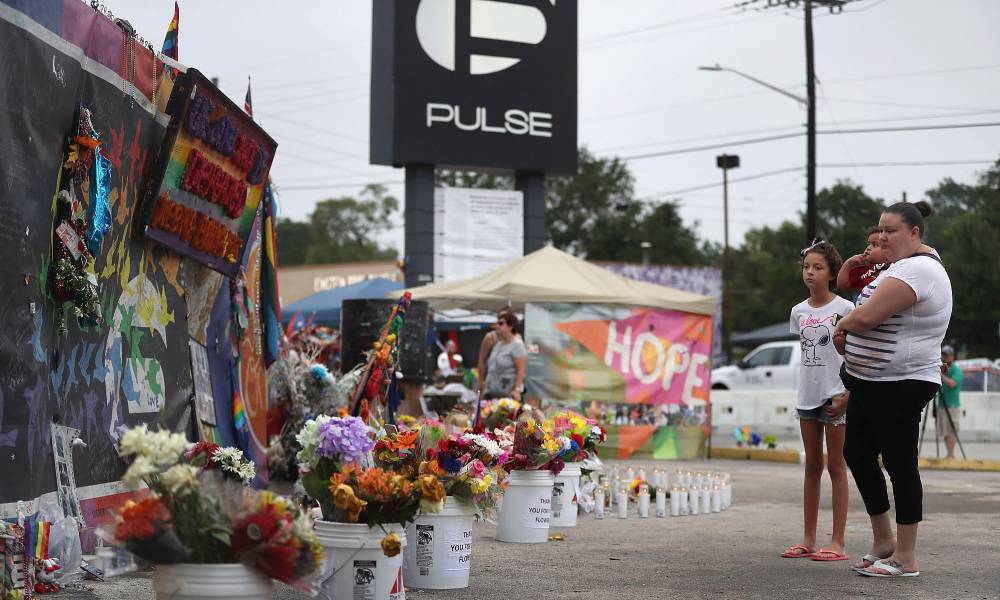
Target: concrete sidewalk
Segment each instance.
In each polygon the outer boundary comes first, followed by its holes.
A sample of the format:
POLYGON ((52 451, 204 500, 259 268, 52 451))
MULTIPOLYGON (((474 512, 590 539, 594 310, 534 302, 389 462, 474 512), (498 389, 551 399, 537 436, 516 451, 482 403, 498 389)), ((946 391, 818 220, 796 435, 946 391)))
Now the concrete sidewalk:
MULTIPOLYGON (((734 505, 721 514, 658 519, 638 519, 633 509, 627 521, 610 517, 602 521, 581 514, 578 527, 552 530, 566 535, 566 541, 535 545, 503 544, 492 539, 496 528, 488 524, 475 525, 471 582, 468 589, 447 591, 406 590, 410 600, 520 598, 652 599, 673 597, 727 599, 770 598, 849 598, 868 597, 918 600, 1000 598, 1000 551, 995 541, 1000 534, 1000 478, 994 473, 923 471, 925 519, 920 528, 921 577, 900 580, 860 577, 849 570, 847 562, 820 563, 805 559, 779 559, 782 549, 800 541, 802 466, 791 464, 715 460, 704 462, 627 461, 631 465, 647 467, 710 469, 731 472, 734 484, 734 505)), ((140 573, 101 584, 87 583, 88 590, 62 594, 61 598, 153 600, 150 573, 140 573)), ((847 537, 847 550, 853 560, 868 551, 871 537, 867 516, 852 481, 847 537)), ((826 543, 830 534, 829 481, 825 478, 819 525, 819 544, 826 543)), ((296 599, 308 596, 283 587, 276 592, 275 598, 296 599)))

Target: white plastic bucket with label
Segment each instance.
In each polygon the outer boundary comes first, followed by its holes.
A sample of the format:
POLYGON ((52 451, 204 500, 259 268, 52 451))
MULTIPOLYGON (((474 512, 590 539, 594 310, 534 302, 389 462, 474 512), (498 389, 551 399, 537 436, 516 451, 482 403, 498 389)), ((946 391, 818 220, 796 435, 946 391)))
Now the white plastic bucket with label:
POLYGON ((273 593, 273 585, 271 579, 242 564, 197 564, 181 563, 158 566, 153 577, 153 587, 157 600, 221 600, 227 598, 253 600, 270 600, 273 593))
POLYGON ((420 515, 406 530, 409 543, 404 552, 404 583, 412 588, 433 589, 456 589, 468 587, 472 548, 472 530, 475 508, 471 505, 460 502, 452 496, 447 496, 442 510, 438 513, 420 515))
POLYGON ((389 524, 379 527, 370 528, 365 524, 347 524, 320 520, 316 522, 316 533, 319 544, 323 547, 325 555, 319 597, 342 599, 360 598, 378 600, 405 600, 402 572, 403 554, 406 550, 407 540, 404 529, 397 524, 389 524), (381 547, 381 542, 387 532, 394 533, 401 539, 402 551, 394 557, 386 557, 381 547))
POLYGON ((551 508, 552 512, 550 526, 555 527, 575 527, 577 523, 578 508, 577 495, 579 491, 580 477, 582 473, 579 463, 566 463, 564 467, 554 479, 551 508))
POLYGON ((518 543, 543 543, 547 542, 551 513, 552 491, 554 479, 549 470, 513 470, 507 478, 508 487, 504 495, 504 501, 498 517, 495 540, 518 543))

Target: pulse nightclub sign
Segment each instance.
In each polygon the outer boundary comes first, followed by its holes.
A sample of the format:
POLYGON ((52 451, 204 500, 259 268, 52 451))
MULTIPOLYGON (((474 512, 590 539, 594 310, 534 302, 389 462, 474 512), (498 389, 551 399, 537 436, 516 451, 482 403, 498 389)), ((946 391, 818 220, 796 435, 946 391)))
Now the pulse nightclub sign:
POLYGON ((375 0, 373 10, 373 48, 371 86, 371 163, 391 165, 421 164, 549 173, 575 173, 577 168, 577 2, 568 0, 375 0))

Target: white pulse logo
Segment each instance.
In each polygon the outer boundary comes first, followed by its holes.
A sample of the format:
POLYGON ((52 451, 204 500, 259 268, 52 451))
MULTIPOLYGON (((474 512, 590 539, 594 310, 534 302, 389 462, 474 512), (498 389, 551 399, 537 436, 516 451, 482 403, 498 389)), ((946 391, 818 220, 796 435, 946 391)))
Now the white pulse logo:
MULTIPOLYGON (((517 57, 517 44, 537 45, 544 39, 547 31, 546 17, 539 8, 523 4, 497 0, 421 0, 416 13, 416 30, 418 41, 427 55, 440 66, 451 71, 480 75, 498 72, 517 64, 521 59, 517 57)), ((557 0, 549 0, 553 6, 557 0)))

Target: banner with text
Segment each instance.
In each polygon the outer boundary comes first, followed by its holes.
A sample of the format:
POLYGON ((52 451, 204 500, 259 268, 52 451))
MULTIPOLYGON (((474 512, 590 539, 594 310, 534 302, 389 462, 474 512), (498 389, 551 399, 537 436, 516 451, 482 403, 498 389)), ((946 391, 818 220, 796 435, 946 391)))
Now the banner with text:
POLYGON ((523 231, 523 193, 519 191, 455 188, 437 188, 435 192, 434 225, 435 237, 434 260, 434 282, 452 281, 475 277, 523 257, 524 236, 523 231))
POLYGON ((526 383, 528 396, 561 402, 589 401, 611 403, 663 404, 688 405, 693 398, 709 401, 712 319, 708 316, 666 310, 575 304, 544 304, 528 303, 525 309, 525 341, 529 350, 526 383))

